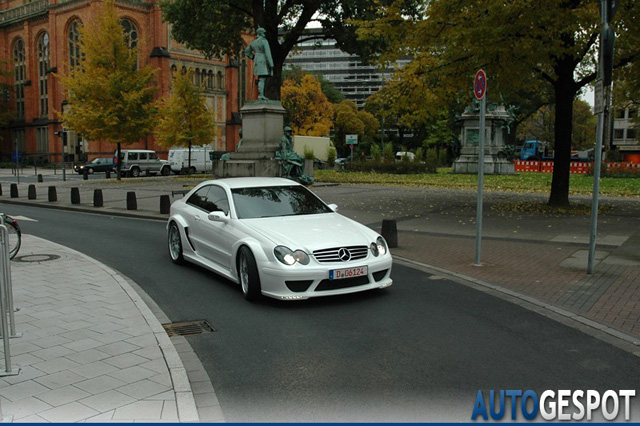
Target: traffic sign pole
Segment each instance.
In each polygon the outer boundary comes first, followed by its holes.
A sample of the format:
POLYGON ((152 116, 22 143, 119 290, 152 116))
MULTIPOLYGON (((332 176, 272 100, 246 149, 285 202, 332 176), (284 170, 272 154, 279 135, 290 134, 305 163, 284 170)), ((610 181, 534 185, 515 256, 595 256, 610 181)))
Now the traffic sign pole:
POLYGON ((483 191, 484 169, 484 156, 485 134, 486 100, 486 75, 483 70, 479 70, 476 75, 474 82, 474 94, 480 101, 479 136, 478 141, 478 180, 477 203, 476 228, 476 251, 475 266, 481 266, 481 252, 482 230, 483 208, 483 191))

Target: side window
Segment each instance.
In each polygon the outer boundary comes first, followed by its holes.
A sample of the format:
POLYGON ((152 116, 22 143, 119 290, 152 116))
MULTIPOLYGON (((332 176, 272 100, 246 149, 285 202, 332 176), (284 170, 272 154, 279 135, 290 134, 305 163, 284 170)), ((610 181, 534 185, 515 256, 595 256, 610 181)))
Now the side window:
POLYGON ((133 152, 129 152, 128 155, 128 159, 129 161, 133 161, 137 160, 137 153, 133 152))
POLYGON ((157 160, 158 158, 156 153, 155 152, 151 152, 150 154, 149 152, 149 159, 152 160, 157 160))
POLYGON ((225 215, 229 215, 229 205, 227 195, 225 191, 221 187, 217 186, 212 186, 208 194, 208 200, 211 207, 213 207, 210 211, 222 211, 225 215))
POLYGON ((147 153, 139 153, 139 159, 142 160, 146 160, 147 158, 147 153))
POLYGON ((208 212, 221 211, 227 215, 229 212, 229 205, 226 193, 223 189, 217 186, 206 186, 195 192, 187 201, 187 203, 202 209, 208 212))

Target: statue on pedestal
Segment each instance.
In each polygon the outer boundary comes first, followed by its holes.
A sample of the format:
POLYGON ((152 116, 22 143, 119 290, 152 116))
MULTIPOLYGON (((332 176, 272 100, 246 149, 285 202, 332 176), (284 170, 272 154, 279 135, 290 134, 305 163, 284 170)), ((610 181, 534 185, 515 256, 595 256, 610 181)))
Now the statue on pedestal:
POLYGON ((258 100, 269 100, 264 94, 265 83, 267 78, 273 75, 273 69, 274 65, 269 44, 265 37, 266 33, 264 28, 259 27, 257 30, 257 37, 245 50, 245 55, 251 59, 254 59, 254 66, 253 70, 254 76, 258 76, 258 89, 259 93, 258 100))
POLYGON ((304 174, 304 165, 305 159, 293 151, 293 140, 291 127, 285 126, 284 130, 285 134, 281 138, 278 151, 276 151, 275 158, 281 165, 282 169, 282 177, 293 179, 307 185, 312 184, 314 179, 304 174))

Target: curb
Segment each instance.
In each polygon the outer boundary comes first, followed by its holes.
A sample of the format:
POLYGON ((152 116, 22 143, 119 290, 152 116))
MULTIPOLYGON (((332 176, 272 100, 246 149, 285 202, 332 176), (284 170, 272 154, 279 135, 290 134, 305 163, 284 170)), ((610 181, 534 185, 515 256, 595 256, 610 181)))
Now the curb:
POLYGON ((400 256, 394 255, 394 260, 406 266, 419 268, 431 273, 438 273, 458 283, 487 293, 491 293, 501 298, 515 303, 527 309, 541 314, 547 317, 585 331, 589 330, 592 336, 618 347, 640 357, 640 340, 634 337, 579 315, 530 296, 525 295, 506 288, 438 267, 400 256), (560 321, 561 317, 566 321, 560 321), (578 327, 576 322, 582 327, 578 327))
MULTIPOLYGON (((62 246, 68 250, 99 267, 108 274, 113 277, 130 298, 139 310, 150 327, 167 364, 175 393, 179 422, 199 422, 199 417, 193 393, 184 366, 176 349, 157 318, 155 316, 139 295, 123 277, 113 269, 93 258, 87 255, 65 246, 62 246)), ((31 235, 29 237, 53 244, 59 245, 57 243, 31 235)))

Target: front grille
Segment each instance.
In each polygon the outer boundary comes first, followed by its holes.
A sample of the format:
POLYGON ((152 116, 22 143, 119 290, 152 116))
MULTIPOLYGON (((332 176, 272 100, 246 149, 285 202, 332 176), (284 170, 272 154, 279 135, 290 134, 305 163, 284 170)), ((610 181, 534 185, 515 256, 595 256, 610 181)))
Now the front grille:
POLYGON ((367 276, 361 276, 359 277, 349 278, 345 279, 333 280, 326 279, 321 281, 319 285, 317 286, 315 291, 327 291, 340 289, 354 287, 369 284, 369 280, 367 276))
POLYGON ((307 290, 313 282, 313 280, 297 280, 293 281, 285 281, 285 283, 288 289, 293 292, 303 292, 307 291, 307 290))
POLYGON ((369 248, 366 246, 352 246, 348 247, 341 247, 317 250, 313 252, 313 254, 317 261, 321 263, 341 262, 344 261, 340 258, 339 253, 341 249, 346 249, 349 253, 351 258, 346 261, 353 260, 358 260, 366 258, 368 254, 369 248))

